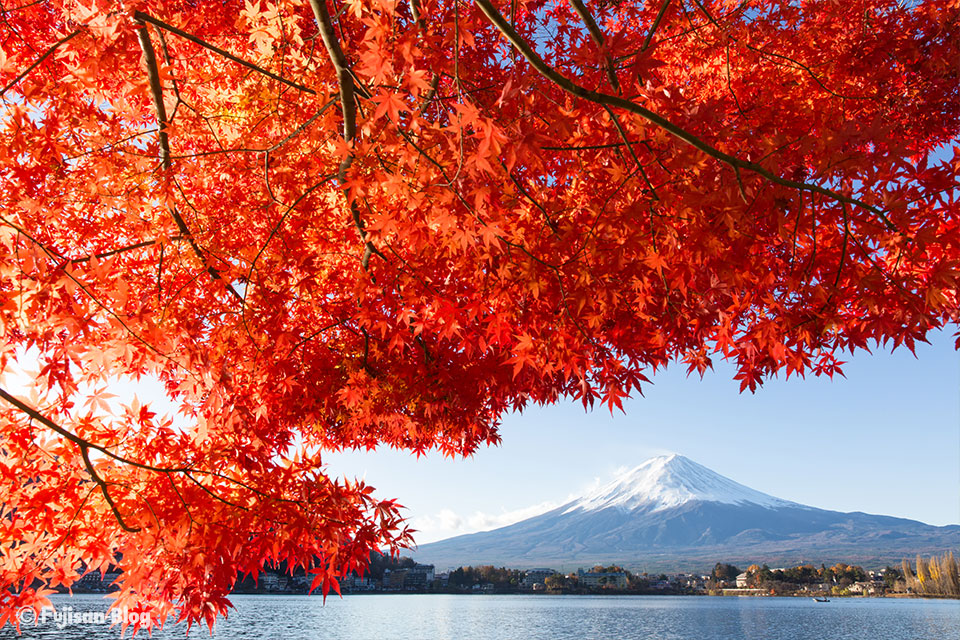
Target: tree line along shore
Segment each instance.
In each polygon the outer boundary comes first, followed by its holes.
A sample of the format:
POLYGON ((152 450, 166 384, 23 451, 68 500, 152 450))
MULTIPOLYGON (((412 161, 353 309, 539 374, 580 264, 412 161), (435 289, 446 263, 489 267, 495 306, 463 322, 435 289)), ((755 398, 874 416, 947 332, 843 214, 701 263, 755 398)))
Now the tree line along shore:
MULTIPOLYGON (((578 595, 598 594, 681 595, 825 596, 924 597, 960 598, 960 560, 950 551, 939 556, 921 557, 879 570, 865 570, 861 566, 838 563, 831 566, 807 564, 784 568, 753 564, 744 568, 719 561, 708 574, 635 572, 618 565, 599 565, 565 573, 548 568, 518 569, 486 565, 461 567, 451 571, 437 572, 433 565, 417 563, 409 557, 372 556, 369 570, 364 575, 350 574, 339 580, 340 593, 396 593, 501 594, 534 593, 578 595)), ((302 570, 291 572, 282 565, 263 571, 259 576, 239 576, 233 592, 240 594, 305 594, 310 592, 310 577, 302 570)), ((73 586, 72 592, 85 593, 110 592, 119 572, 89 573, 73 586)))

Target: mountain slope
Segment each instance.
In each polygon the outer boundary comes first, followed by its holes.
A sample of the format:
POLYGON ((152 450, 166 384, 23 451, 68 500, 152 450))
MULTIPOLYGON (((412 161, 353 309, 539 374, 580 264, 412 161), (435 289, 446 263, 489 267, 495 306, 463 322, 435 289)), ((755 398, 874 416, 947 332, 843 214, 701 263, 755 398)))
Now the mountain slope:
POLYGON ((655 457, 604 486, 551 511, 496 530, 460 536, 421 546, 414 557, 420 562, 430 562, 440 567, 489 564, 517 567, 544 566, 562 567, 612 562, 654 570, 708 569, 715 561, 784 563, 807 561, 855 561, 873 566, 896 562, 919 553, 940 552, 960 546, 960 526, 936 527, 900 518, 823 510, 775 498, 730 480, 680 455, 655 457))

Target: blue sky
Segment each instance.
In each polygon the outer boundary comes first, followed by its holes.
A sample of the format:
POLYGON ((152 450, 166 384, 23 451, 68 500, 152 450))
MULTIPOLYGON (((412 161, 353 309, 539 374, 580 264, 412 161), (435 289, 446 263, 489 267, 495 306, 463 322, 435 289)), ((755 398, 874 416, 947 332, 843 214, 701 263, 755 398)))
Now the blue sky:
POLYGON ((931 344, 918 344, 915 358, 908 350, 858 352, 845 367, 846 378, 772 379, 754 394, 739 394, 732 368, 720 363, 703 380, 685 375, 681 366, 656 375, 640 396, 625 403, 625 415, 598 408, 586 413, 580 404, 566 403, 507 416, 503 423, 501 447, 483 449, 469 459, 447 459, 435 454, 418 460, 407 453, 389 450, 330 454, 327 459, 333 474, 365 478, 381 497, 395 497, 405 506, 420 543, 507 524, 556 505, 626 468, 659 454, 676 452, 750 487, 779 497, 822 508, 900 516, 938 525, 960 523, 960 355, 953 349, 953 330, 930 335, 931 344))

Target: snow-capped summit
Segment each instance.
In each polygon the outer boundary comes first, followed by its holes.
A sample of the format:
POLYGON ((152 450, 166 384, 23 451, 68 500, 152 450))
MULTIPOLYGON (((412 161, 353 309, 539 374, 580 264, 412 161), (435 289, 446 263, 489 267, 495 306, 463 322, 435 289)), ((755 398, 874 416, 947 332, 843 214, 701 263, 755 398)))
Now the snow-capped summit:
POLYGON ((713 502, 728 504, 749 504, 772 508, 798 505, 749 488, 725 477, 681 455, 673 454, 653 458, 620 475, 611 482, 588 493, 566 506, 564 514, 578 510, 592 511, 614 507, 627 511, 642 510, 652 512, 677 507, 692 501, 713 502))

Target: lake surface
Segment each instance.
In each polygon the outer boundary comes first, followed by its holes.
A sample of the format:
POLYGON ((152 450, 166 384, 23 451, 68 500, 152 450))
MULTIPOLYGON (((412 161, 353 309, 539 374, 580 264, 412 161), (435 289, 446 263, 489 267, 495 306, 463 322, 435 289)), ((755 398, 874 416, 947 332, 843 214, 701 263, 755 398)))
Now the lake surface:
MULTIPOLYGON (((411 640, 466 639, 501 640, 533 639, 556 640, 613 639, 700 640, 846 640, 866 638, 881 640, 960 640, 960 600, 943 600, 847 598, 819 604, 808 598, 759 598, 675 596, 391 595, 356 595, 328 598, 325 606, 320 597, 239 595, 232 598, 236 609, 218 622, 212 637, 217 640, 320 640, 346 638, 353 640, 411 640)), ((119 637, 119 627, 77 620, 82 612, 103 613, 108 604, 100 594, 52 597, 59 612, 69 612, 75 622, 60 625, 50 617, 40 625, 24 624, 22 638, 107 640, 119 637)), ((152 637, 161 640, 187 638, 183 625, 153 632, 152 637)), ((194 627, 188 638, 211 638, 206 628, 194 627)), ((0 640, 18 637, 9 625, 0 631, 0 640)))

